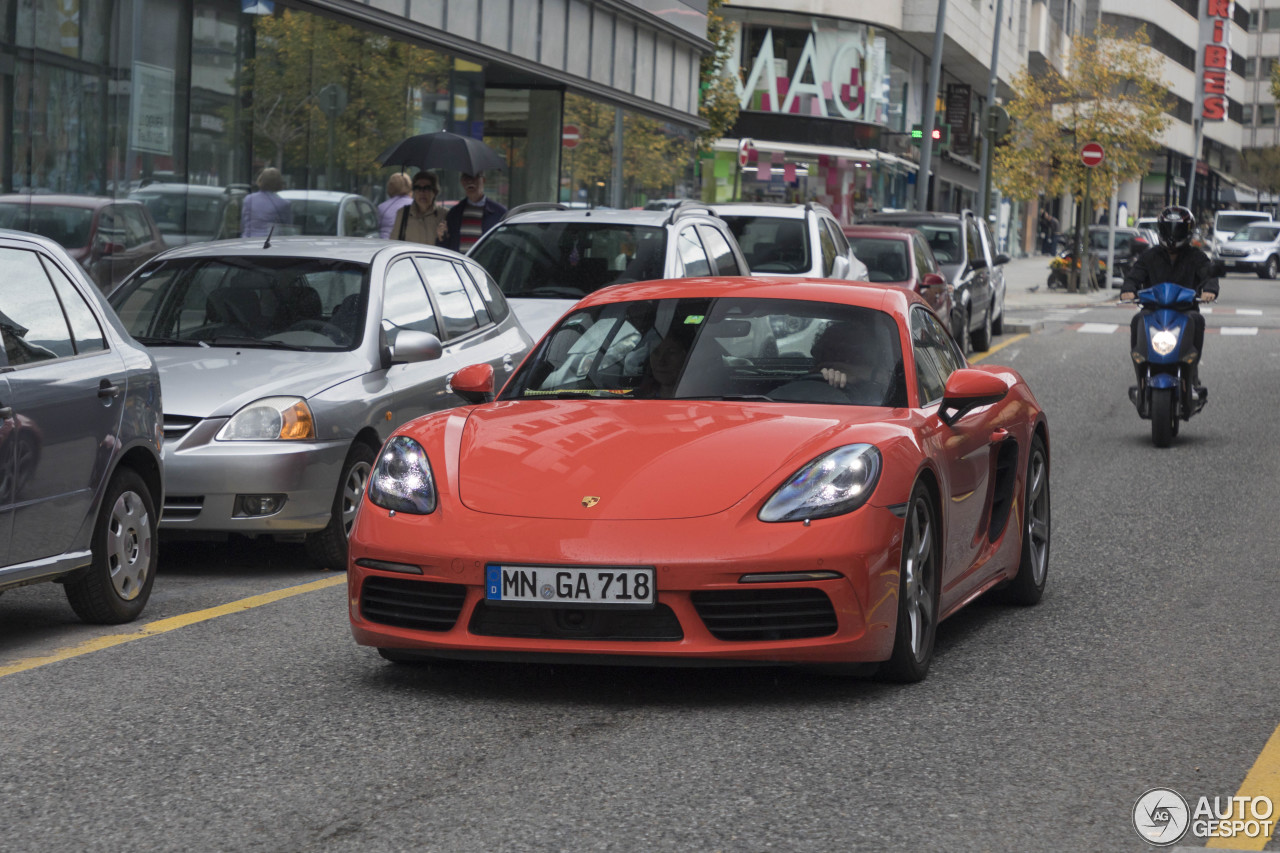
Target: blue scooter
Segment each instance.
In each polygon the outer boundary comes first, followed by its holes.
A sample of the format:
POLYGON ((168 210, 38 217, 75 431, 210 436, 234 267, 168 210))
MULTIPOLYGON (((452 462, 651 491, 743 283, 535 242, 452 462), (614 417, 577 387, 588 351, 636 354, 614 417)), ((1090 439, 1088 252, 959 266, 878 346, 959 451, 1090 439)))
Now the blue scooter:
POLYGON ((1139 291, 1136 295, 1139 305, 1146 310, 1139 338, 1131 355, 1141 374, 1140 385, 1129 388, 1129 395, 1141 418, 1151 420, 1153 445, 1167 448, 1178 433, 1180 420, 1187 420, 1202 409, 1207 401, 1207 389, 1190 385, 1190 365, 1198 356, 1192 340, 1190 313, 1198 301, 1195 291, 1172 283, 1164 283, 1139 291))

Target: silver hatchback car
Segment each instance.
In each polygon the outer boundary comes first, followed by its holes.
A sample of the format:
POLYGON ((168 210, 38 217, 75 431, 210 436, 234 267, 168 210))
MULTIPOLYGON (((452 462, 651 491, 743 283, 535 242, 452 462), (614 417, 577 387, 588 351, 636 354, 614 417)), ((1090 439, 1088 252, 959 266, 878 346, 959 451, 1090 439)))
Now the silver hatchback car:
POLYGON ((109 298, 129 330, 152 351, 160 367, 165 396, 164 446, 168 484, 160 530, 210 531, 303 536, 311 558, 322 567, 346 569, 347 538, 367 478, 383 440, 408 419, 462 403, 448 385, 454 370, 479 361, 492 364, 500 385, 533 345, 494 283, 480 266, 453 251, 411 243, 361 239, 288 237, 271 240, 241 240, 189 246, 165 252, 121 285, 109 298))
POLYGON ((0 231, 0 482, 0 591, 40 581, 60 581, 75 613, 87 622, 109 624, 131 621, 140 615, 148 601, 155 575, 157 555, 156 510, 162 499, 161 394, 159 373, 148 351, 131 340, 98 291, 67 253, 50 240, 23 233, 0 231))

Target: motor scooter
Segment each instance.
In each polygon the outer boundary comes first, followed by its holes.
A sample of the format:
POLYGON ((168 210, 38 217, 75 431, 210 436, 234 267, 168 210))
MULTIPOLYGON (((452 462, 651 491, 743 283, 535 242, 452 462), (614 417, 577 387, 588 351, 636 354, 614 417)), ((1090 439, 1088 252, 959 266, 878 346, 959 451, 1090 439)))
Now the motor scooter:
POLYGON ((1180 421, 1187 420, 1203 409, 1208 397, 1206 388, 1189 384, 1191 364, 1198 357, 1192 337, 1190 313, 1199 301, 1194 290, 1167 282, 1136 292, 1137 303, 1144 310, 1140 333, 1131 354, 1141 376, 1139 385, 1130 387, 1129 396, 1141 418, 1151 420, 1153 445, 1167 448, 1179 431, 1180 421))

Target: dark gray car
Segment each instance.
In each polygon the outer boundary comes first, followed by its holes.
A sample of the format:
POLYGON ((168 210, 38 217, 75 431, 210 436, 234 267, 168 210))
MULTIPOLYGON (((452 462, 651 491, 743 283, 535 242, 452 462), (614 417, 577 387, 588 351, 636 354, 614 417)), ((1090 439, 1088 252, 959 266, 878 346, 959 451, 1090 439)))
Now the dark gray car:
POLYGON ((0 590, 40 581, 61 581, 72 608, 85 622, 120 623, 138 618, 148 600, 157 564, 157 508, 162 501, 161 398, 158 369, 148 352, 131 339, 79 266, 51 240, 0 230, 0 443, 0 590))
POLYGON ((448 385, 455 369, 478 362, 490 362, 500 385, 533 345, 494 283, 480 266, 453 251, 406 242, 362 239, 289 237, 195 244, 166 252, 138 271, 112 294, 111 301, 128 329, 157 358, 165 390, 164 442, 168 482, 160 529, 298 536, 317 565, 346 569, 347 539, 367 477, 383 440, 400 425, 417 416, 462 403, 448 385))

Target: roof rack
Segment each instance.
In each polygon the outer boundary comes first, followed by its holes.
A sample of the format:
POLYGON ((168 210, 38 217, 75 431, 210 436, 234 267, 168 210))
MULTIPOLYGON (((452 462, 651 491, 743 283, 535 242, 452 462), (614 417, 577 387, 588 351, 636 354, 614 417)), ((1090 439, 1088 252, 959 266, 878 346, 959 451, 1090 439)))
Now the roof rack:
POLYGON ((518 205, 508 210, 503 218, 504 220, 518 214, 539 211, 546 211, 551 210, 562 211, 571 209, 566 205, 558 202, 530 202, 524 204, 518 205))
POLYGON ((692 215, 704 215, 717 216, 714 211, 707 203, 686 199, 671 208, 664 224, 671 224, 680 219, 692 215))

